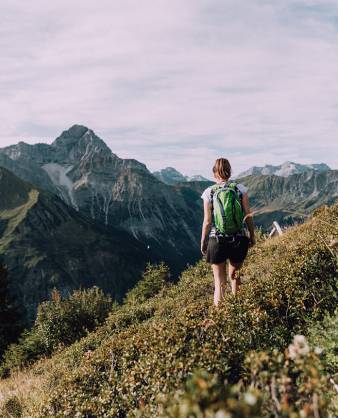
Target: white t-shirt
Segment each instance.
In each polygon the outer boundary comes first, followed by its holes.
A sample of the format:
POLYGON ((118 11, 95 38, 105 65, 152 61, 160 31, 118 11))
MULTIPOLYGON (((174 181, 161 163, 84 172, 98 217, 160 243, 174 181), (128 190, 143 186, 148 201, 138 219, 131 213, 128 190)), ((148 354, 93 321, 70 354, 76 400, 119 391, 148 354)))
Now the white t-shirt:
MULTIPOLYGON (((201 198, 204 200, 207 200, 210 204, 211 202, 211 188, 215 185, 211 185, 213 186, 210 186, 202 192, 201 198)), ((242 194, 247 193, 248 189, 247 187, 239 183, 236 183, 237 186, 239 190, 242 194)), ((223 185, 227 182, 223 182, 221 183, 216 183, 222 185, 223 185)))

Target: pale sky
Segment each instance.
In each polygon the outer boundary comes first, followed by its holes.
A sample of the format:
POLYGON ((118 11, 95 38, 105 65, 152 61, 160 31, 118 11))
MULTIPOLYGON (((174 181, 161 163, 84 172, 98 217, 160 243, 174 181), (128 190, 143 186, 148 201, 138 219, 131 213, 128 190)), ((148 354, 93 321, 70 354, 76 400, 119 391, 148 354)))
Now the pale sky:
POLYGON ((66 0, 48 2, 41 0, 1 0, 0 5, 0 127, 0 147, 22 140, 29 143, 50 142, 64 130, 77 123, 90 127, 122 158, 135 158, 145 163, 151 171, 172 165, 185 174, 202 174, 209 177, 214 159, 220 156, 230 158, 235 174, 254 165, 279 164, 287 160, 303 163, 325 162, 333 168, 338 168, 338 0, 66 0))

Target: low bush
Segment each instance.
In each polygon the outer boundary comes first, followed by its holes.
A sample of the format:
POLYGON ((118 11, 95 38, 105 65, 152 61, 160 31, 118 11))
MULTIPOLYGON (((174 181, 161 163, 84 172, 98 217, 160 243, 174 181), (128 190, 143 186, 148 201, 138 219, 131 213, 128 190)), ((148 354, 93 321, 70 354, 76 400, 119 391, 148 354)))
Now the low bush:
POLYGON ((23 330, 23 322, 22 313, 17 302, 11 293, 9 287, 10 281, 7 269, 0 263, 0 360, 8 345, 16 341, 23 330))
POLYGON ((0 368, 0 373, 1 377, 8 377, 11 370, 18 369, 30 363, 38 358, 42 356, 46 353, 46 349, 44 345, 40 336, 39 336, 34 329, 30 331, 26 330, 21 334, 17 343, 9 345, 9 346, 5 352, 3 358, 0 368))
POLYGON ((333 375, 338 373, 338 308, 332 316, 327 314, 322 321, 317 322, 313 324, 309 324, 309 332, 308 337, 311 344, 319 350, 322 351, 322 358, 323 364, 327 373, 333 375))
POLYGON ((39 335, 48 355, 61 345, 63 346, 68 345, 80 338, 103 322, 112 308, 112 301, 110 296, 106 295, 97 287, 83 290, 76 290, 63 300, 56 292, 51 301, 45 302, 39 306, 37 316, 34 327, 34 331, 39 335))
POLYGON ((145 271, 141 280, 137 283, 135 287, 128 292, 126 296, 124 301, 126 304, 135 305, 140 304, 159 293, 160 290, 165 286, 169 284, 170 272, 168 266, 163 263, 157 265, 153 265, 148 263, 145 271))
MULTIPOLYGON (((158 397, 160 416, 164 418, 185 418, 189 417, 202 418, 257 418, 282 417, 303 418, 334 417, 337 412, 333 400, 336 396, 335 389, 331 382, 332 377, 324 372, 324 366, 319 347, 310 347, 305 337, 297 334, 285 352, 275 350, 271 352, 252 352, 247 355, 244 363, 245 371, 242 379, 236 386, 220 379, 218 375, 212 375, 204 370, 195 372, 181 389, 172 394, 158 397)), ((138 416, 143 416, 142 408, 138 416)))
POLYGON ((306 338, 302 335, 296 335, 285 353, 275 350, 271 353, 261 352, 249 354, 244 363, 248 370, 247 384, 258 390, 264 400, 263 415, 267 417, 272 413, 277 417, 334 417, 334 409, 333 400, 335 396, 335 389, 331 382, 332 377, 325 370, 319 347, 310 347, 306 338))
POLYGON ((88 289, 75 291, 64 299, 62 299, 59 293, 54 289, 51 300, 43 303, 39 306, 37 316, 33 328, 29 331, 24 331, 20 338, 18 343, 10 345, 4 354, 1 366, 0 371, 3 376, 8 375, 10 369, 19 368, 44 355, 49 355, 57 349, 71 344, 88 333, 104 322, 105 319, 112 308, 112 302, 110 296, 105 295, 99 288, 95 287, 88 289))
MULTIPOLYGON (((200 418, 262 418, 262 406, 263 400, 261 395, 255 390, 250 388, 246 391, 242 391, 240 385, 230 385, 222 381, 217 374, 211 374, 203 370, 194 372, 188 379, 183 388, 166 397, 159 396, 159 416, 162 418, 185 418, 189 417, 200 418)), ((142 409, 140 409, 136 415, 142 416, 142 409)))
POLYGON ((3 418, 18 418, 22 417, 23 412, 22 407, 20 401, 17 396, 14 396, 6 400, 0 411, 3 418))

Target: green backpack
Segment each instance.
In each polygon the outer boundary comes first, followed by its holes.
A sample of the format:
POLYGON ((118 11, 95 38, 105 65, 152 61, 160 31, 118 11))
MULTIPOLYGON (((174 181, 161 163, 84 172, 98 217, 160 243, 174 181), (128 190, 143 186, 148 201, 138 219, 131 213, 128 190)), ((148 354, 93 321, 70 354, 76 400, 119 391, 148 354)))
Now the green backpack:
POLYGON ((216 185, 212 186, 211 193, 213 217, 213 223, 218 233, 226 235, 234 234, 242 231, 243 226, 244 214, 242 206, 242 195, 238 188, 236 183, 233 182, 225 185, 216 185))

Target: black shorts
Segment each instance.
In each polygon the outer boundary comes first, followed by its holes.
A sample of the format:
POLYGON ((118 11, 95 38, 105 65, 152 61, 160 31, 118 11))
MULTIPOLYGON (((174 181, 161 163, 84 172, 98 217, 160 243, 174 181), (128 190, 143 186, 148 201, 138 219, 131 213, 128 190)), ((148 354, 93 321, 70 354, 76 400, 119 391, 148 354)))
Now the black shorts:
POLYGON ((210 237, 208 242, 206 260, 208 263, 215 264, 219 264, 225 262, 228 258, 231 263, 239 263, 243 262, 248 252, 249 244, 249 238, 244 235, 237 235, 233 238, 227 237, 219 237, 218 240, 214 237, 210 237))

